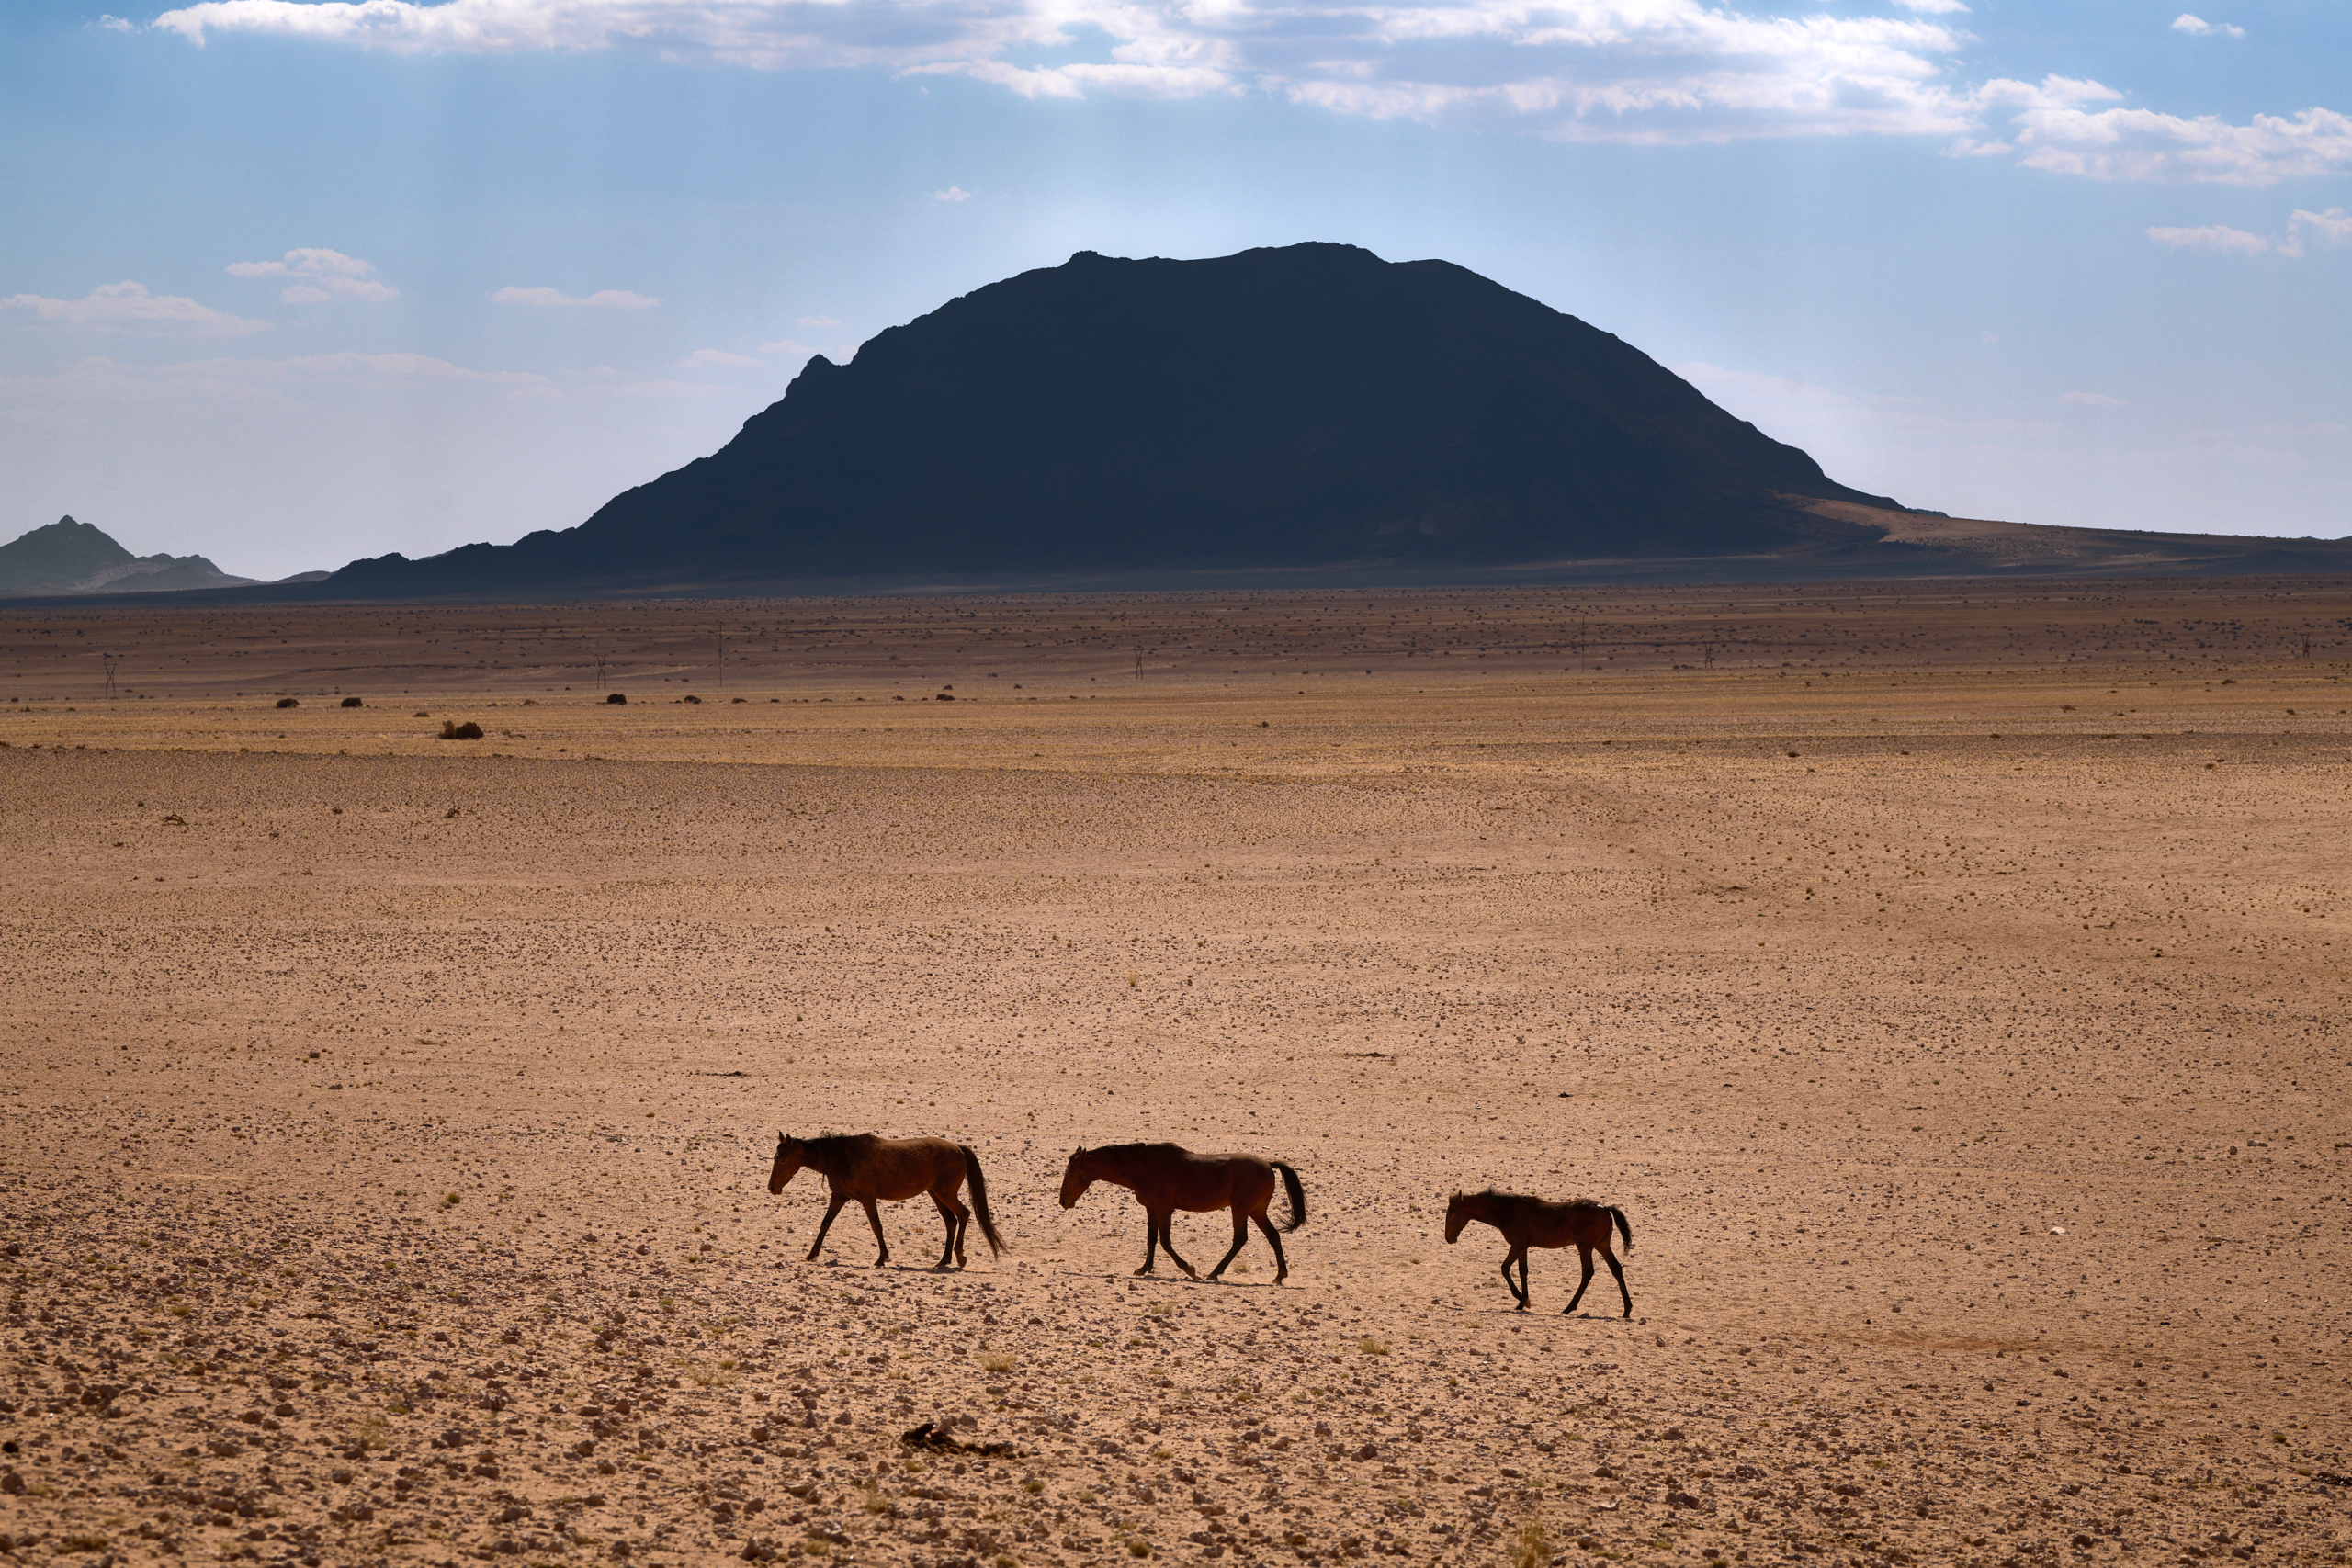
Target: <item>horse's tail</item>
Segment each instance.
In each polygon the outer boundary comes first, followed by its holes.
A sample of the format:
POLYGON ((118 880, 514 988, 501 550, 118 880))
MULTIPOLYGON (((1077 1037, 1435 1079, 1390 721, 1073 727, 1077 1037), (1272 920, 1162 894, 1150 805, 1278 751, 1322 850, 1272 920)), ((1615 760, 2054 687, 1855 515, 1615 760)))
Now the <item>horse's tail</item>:
POLYGON ((989 1209, 985 1179, 977 1156, 970 1147, 958 1145, 964 1162, 964 1171, 971 1191, 974 1211, 993 1255, 1001 1254, 1007 1249, 997 1230, 989 1209))
POLYGON ((1634 1237, 1626 1216, 1621 1208, 1611 1206, 1605 1212, 1614 1219, 1617 1228, 1623 1238, 1624 1249, 1629 1254, 1634 1243, 1634 1237))
POLYGON ((1271 1162, 1274 1169, 1281 1174, 1285 1187, 1290 1208, 1289 1216, 1281 1228, 1286 1232, 1294 1232, 1304 1224, 1307 1216, 1306 1203, 1299 1177, 1294 1168, 1286 1163, 1277 1160, 1271 1162))

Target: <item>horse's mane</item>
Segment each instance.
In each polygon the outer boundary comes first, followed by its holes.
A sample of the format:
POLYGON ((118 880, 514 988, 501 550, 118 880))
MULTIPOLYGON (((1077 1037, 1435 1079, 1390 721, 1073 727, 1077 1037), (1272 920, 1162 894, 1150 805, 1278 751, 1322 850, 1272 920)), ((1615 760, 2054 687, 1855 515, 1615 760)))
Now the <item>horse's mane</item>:
POLYGON ((1534 1204, 1545 1208, 1606 1211, 1611 1206, 1598 1199, 1582 1197, 1561 1201, 1550 1200, 1529 1194, 1503 1191, 1491 1186, 1476 1193, 1460 1194, 1465 1198, 1483 1198, 1509 1203, 1534 1204))
POLYGON ((1138 1142, 1101 1145, 1087 1151, 1094 1155, 1144 1155, 1156 1154, 1180 1156, 1190 1153, 1181 1145, 1168 1142, 1138 1142))
POLYGON ((870 1133, 851 1134, 830 1134, 800 1139, 806 1149, 812 1155, 831 1156, 849 1151, 858 1145, 872 1142, 876 1135, 870 1133))

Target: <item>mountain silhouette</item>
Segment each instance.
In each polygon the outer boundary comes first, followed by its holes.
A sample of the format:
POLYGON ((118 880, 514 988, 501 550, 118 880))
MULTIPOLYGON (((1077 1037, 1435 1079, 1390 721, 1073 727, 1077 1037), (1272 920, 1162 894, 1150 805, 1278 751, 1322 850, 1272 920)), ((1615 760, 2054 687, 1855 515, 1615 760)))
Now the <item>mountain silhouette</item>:
POLYGON ((320 597, 716 587, 862 578, 1108 577, 1307 568, 1416 573, 1603 558, 1657 560, 1815 553, 1876 543, 1883 528, 1805 508, 1809 502, 1896 506, 1832 481, 1803 450, 1770 439, 1621 339, 1446 261, 1390 263, 1351 245, 1308 243, 1196 261, 1114 259, 1090 253, 983 288, 866 342, 845 367, 818 356, 722 450, 616 497, 580 527, 413 561, 397 555, 352 563, 314 589, 320 597))
POLYGON ((138 558, 102 530, 68 515, 52 524, 34 529, 0 547, 0 598, 157 592, 248 586, 258 581, 221 572, 209 559, 197 555, 175 557, 162 553, 138 558))

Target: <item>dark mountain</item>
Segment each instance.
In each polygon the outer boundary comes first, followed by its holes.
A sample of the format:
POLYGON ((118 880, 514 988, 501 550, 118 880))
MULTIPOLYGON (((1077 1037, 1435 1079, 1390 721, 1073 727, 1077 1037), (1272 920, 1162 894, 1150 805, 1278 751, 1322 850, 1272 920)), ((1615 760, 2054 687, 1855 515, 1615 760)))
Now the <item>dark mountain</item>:
POLYGON ((203 556, 135 556, 102 530, 67 516, 54 524, 34 529, 0 547, 0 597, 165 592, 254 585, 258 580, 227 575, 203 556))
POLYGON ((651 589, 852 578, 1119 577, 1297 568, 1426 573, 1599 558, 1663 560, 1848 549, 1879 540, 1880 528, 1804 509, 1804 499, 1894 507, 1835 482, 1802 450, 1771 440, 1616 337, 1445 261, 1391 264, 1358 248, 1316 243, 1202 261, 1119 260, 1089 254, 982 288, 866 343, 845 367, 819 356, 722 451, 616 497, 580 527, 413 562, 396 555, 351 564, 319 589, 326 596, 651 589))

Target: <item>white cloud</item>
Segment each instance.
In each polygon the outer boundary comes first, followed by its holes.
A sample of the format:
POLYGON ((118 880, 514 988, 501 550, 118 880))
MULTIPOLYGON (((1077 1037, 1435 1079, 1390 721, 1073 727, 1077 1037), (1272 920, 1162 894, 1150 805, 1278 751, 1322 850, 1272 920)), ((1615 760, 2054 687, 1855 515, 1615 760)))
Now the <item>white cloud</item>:
MULTIPOLYGON (((1256 90, 1354 113, 1533 129, 1564 137, 1635 142, 1718 141, 1748 137, 1864 130, 1960 134, 1976 124, 1967 96, 1940 80, 1941 61, 1962 47, 1965 37, 1922 17, 1756 16, 1702 0, 1565 0, 1534 8, 1516 0, 1269 0, 1250 6, 1223 0, 888 0, 859 5, 784 0, 206 0, 164 13, 154 25, 200 44, 211 31, 273 35, 392 51, 483 53, 611 49, 761 68, 870 67, 967 75, 1035 96, 1120 96, 1176 98, 1256 90), (1051 66, 1016 64, 1022 51, 1085 46, 1105 37, 1108 58, 1051 66)), ((1957 13, 1960 0, 1906 0, 1912 12, 1957 13)))
POLYGON ((287 252, 281 261, 232 263, 225 270, 239 277, 282 277, 293 279, 279 294, 282 300, 291 303, 320 303, 339 299, 380 302, 398 297, 400 290, 369 276, 376 270, 371 264, 328 248, 300 248, 287 252))
POLYGON ((127 33, 134 30, 134 25, 127 19, 103 14, 93 26, 101 29, 127 33))
POLYGON ((625 290, 605 289, 584 297, 569 296, 551 287, 525 288, 509 286, 495 291, 491 297, 493 302, 543 308, 581 308, 605 310, 641 310, 658 307, 662 302, 659 299, 625 290))
POLYGON ((219 0, 168 10, 153 24, 201 44, 210 31, 274 35, 400 51, 486 53, 616 49, 771 70, 854 67, 965 75, 1037 98, 1100 94, 1164 99, 1260 92, 1349 114, 1532 131, 1565 140, 1668 145, 1805 135, 1920 134, 1951 138, 1954 153, 2018 155, 2030 166, 2094 178, 2267 184, 2291 176, 2352 172, 2352 120, 2320 107, 2238 126, 2136 108, 2086 108, 2123 96, 2092 82, 1954 82, 1948 65, 1975 39, 1942 18, 1966 14, 1964 0, 1894 0, 1906 15, 1778 15, 1699 0, 219 0), (1035 50, 1095 49, 1108 58, 1046 66, 1017 62, 1035 50), (1989 118, 2016 119, 1987 135, 1989 118))
POLYGON ((2210 251, 2236 254, 2258 254, 2269 249, 2271 242, 2264 236, 2225 226, 2217 224, 2196 227, 2150 227, 2146 231, 2151 241, 2169 248, 2210 251))
POLYGON ((959 186, 952 186, 932 193, 934 200, 946 203, 959 203, 969 199, 974 193, 964 190, 959 186))
POLYGON ((11 390, 59 407, 110 403, 154 404, 190 401, 297 407, 327 387, 357 390, 414 385, 477 386, 509 396, 556 391, 549 378, 530 372, 481 371, 419 354, 352 352, 269 359, 226 356, 152 365, 124 362, 102 355, 82 359, 45 376, 7 378, 11 390))
POLYGON ((130 281, 99 287, 79 300, 56 299, 30 294, 18 294, 0 299, 0 311, 20 311, 39 321, 69 326, 85 326, 103 331, 158 335, 233 336, 268 330, 269 323, 216 311, 187 297, 154 296, 141 283, 130 281))
POLYGON ((2075 390, 2061 394, 2057 400, 2063 405, 2118 408, 2129 406, 2125 400, 2102 393, 2075 390))
POLYGON ((2195 36, 2215 36, 2237 39, 2245 37, 2244 28, 2235 25, 2211 23, 2191 14, 2182 13, 2170 25, 2173 29, 2195 36))
POLYGON ((2335 207, 2323 213, 2297 208, 2290 214, 2283 237, 2277 239, 2218 224, 2198 227, 2150 228, 2146 231, 2154 242, 2171 248, 2204 250, 2249 256, 2273 251, 2282 257, 2300 258, 2314 248, 2330 248, 2352 242, 2352 210, 2335 207))
POLYGON ((2301 257, 2309 247, 2329 248, 2352 242, 2352 211, 2335 207, 2323 213, 2298 209, 2290 215, 2287 236, 2278 248, 2282 255, 2301 257))
POLYGON ((2268 186, 2284 179, 2352 173, 2352 116, 2313 107, 2287 118, 2258 114, 2242 127, 2211 115, 2188 118, 2136 108, 2086 109, 2083 104, 2123 96, 2098 84, 2050 77, 2038 86, 2001 80, 1986 83, 1975 96, 1990 108, 2014 111, 2014 140, 2027 166, 2098 179, 2268 186))
POLYGON ((760 367, 764 363, 759 358, 706 347, 696 351, 681 361, 680 367, 690 369, 710 369, 732 367, 760 367))
POLYGON ((797 323, 804 326, 814 327, 824 327, 839 325, 841 320, 829 316, 819 315, 797 318, 797 323))

